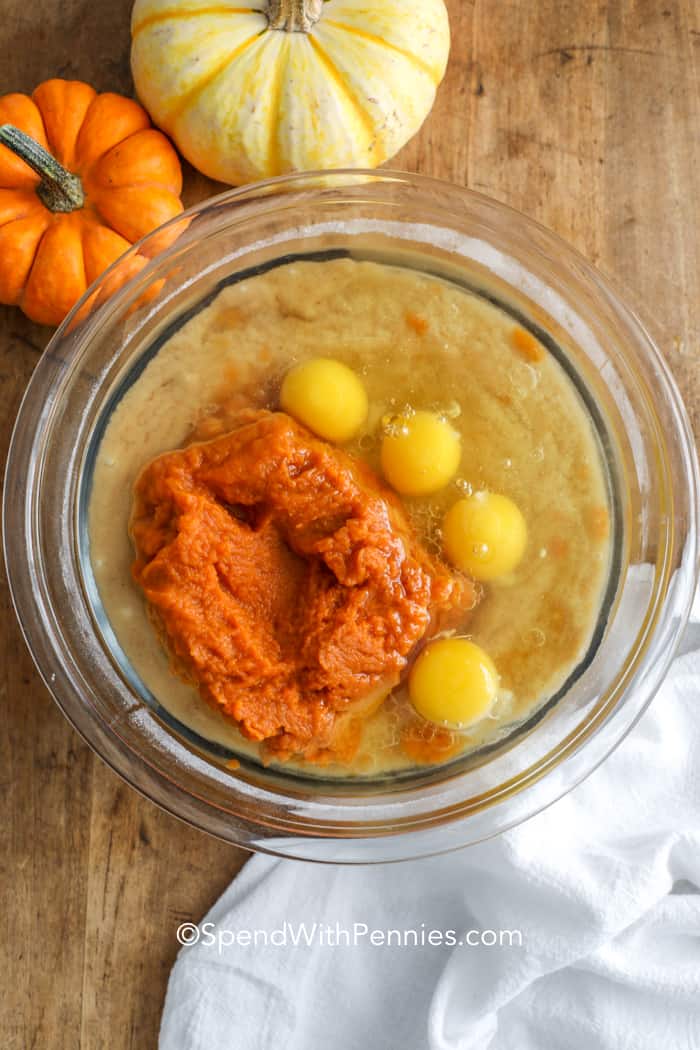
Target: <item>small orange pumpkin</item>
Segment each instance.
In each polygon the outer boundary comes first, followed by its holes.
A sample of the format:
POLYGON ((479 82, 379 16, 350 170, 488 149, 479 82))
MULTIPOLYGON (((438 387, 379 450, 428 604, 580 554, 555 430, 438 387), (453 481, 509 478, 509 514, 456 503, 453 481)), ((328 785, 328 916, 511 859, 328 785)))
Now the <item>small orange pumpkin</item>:
POLYGON ((177 154, 165 135, 153 128, 144 109, 133 100, 111 93, 98 94, 86 83, 53 79, 40 84, 31 97, 16 93, 0 97, 0 303, 18 305, 31 320, 48 325, 58 325, 93 280, 141 237, 181 211, 182 174, 177 154))

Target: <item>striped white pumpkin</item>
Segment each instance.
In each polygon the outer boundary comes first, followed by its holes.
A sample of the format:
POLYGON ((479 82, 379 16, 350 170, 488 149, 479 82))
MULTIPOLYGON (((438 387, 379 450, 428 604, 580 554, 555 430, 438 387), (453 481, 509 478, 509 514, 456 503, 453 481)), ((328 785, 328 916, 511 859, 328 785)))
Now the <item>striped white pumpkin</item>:
POLYGON ((156 124, 170 135, 182 153, 200 172, 233 185, 292 171, 336 167, 375 167, 394 155, 418 129, 429 112, 444 72, 449 50, 449 25, 443 0, 213 0, 136 0, 132 18, 132 67, 137 93, 156 124))

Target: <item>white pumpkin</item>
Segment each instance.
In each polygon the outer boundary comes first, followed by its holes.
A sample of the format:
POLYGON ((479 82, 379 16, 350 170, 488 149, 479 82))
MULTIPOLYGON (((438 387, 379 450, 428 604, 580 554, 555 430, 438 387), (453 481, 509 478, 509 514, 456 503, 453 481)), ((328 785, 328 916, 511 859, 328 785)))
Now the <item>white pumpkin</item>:
POLYGON ((132 69, 138 95, 155 122, 171 136, 183 154, 200 172, 233 185, 293 171, 337 167, 376 167, 395 154, 418 129, 429 112, 445 70, 449 49, 449 24, 443 0, 235 0, 136 0, 132 18, 132 69))

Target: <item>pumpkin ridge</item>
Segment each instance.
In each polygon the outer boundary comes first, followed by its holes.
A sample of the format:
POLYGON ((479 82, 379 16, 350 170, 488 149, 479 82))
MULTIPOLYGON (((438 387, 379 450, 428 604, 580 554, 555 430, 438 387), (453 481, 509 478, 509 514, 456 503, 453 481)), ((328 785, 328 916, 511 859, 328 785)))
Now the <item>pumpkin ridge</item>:
POLYGON ((78 162, 77 153, 77 147, 82 129, 86 122, 91 110, 100 97, 100 93, 96 93, 86 110, 73 147, 73 161, 74 173, 84 182, 91 170, 99 161, 100 157, 95 158, 91 164, 83 165, 78 162))
POLYGON ((41 248, 50 227, 53 223, 55 217, 51 213, 47 213, 47 222, 40 236, 37 240, 31 265, 25 279, 21 295, 17 302, 21 309, 23 309, 26 296, 41 248))
POLYGON ((146 110, 136 99, 126 98, 113 92, 103 92, 96 94, 86 111, 76 140, 75 153, 75 173, 81 177, 87 177, 94 167, 115 147, 140 130, 146 130, 153 125, 146 110), (90 129, 89 122, 92 116, 92 111, 106 104, 106 100, 113 102, 126 103, 131 106, 138 116, 143 115, 146 123, 139 127, 134 127, 123 137, 102 148, 100 152, 90 159, 84 156, 82 148, 82 137, 87 134, 84 130, 86 126, 90 129))
POLYGON ((86 201, 91 207, 93 212, 100 215, 100 220, 103 224, 110 225, 100 214, 99 201, 100 196, 104 193, 118 193, 122 190, 128 190, 134 188, 156 190, 171 194, 174 198, 179 196, 171 186, 162 182, 152 181, 144 182, 140 181, 137 183, 132 183, 122 186, 94 186, 90 188, 89 193, 86 190, 86 201))
POLYGON ((275 66, 275 74, 270 89, 269 120, 268 166, 274 176, 281 174, 281 152, 279 142, 279 121, 281 105, 283 81, 288 68, 289 57, 288 40, 284 40, 285 45, 282 58, 281 51, 275 66))
POLYGON ((34 244, 30 245, 31 261, 24 274, 20 272, 19 281, 17 281, 17 271, 14 264, 10 266, 7 256, 0 256, 0 286, 2 286, 3 303, 10 305, 18 305, 21 301, 24 291, 26 278, 33 265, 38 246, 43 238, 50 223, 50 218, 46 210, 42 209, 44 214, 28 215, 11 220, 0 228, 3 242, 7 235, 10 239, 16 236, 17 231, 10 229, 15 223, 23 224, 20 229, 20 235, 28 235, 27 223, 34 220, 42 226, 41 231, 37 236, 34 244), (10 268, 10 277, 8 278, 5 271, 10 268), (12 293, 9 295, 8 284, 12 293), (14 281, 17 287, 12 287, 14 281))
MULTIPOLYGON (((151 127, 134 131, 123 139, 116 143, 106 152, 97 158, 83 177, 86 196, 98 197, 102 191, 109 191, 122 189, 137 184, 130 181, 119 186, 113 185, 105 185, 95 181, 95 173, 99 166, 109 161, 110 155, 124 146, 137 136, 152 134, 162 140, 166 141, 161 131, 154 127, 151 127)), ((151 180, 147 182, 138 181, 137 186, 146 187, 168 191, 179 197, 182 190, 182 181, 181 176, 176 184, 151 180)))
POLYGON ((166 10, 146 17, 139 23, 133 26, 131 31, 133 40, 143 30, 166 21, 187 19, 201 15, 234 14, 260 14, 264 16, 264 12, 257 8, 215 4, 208 7, 204 7, 191 10, 179 7, 166 10))
POLYGON ((253 36, 248 38, 230 52, 223 61, 218 64, 213 71, 207 74, 183 95, 176 104, 160 123, 161 127, 167 130, 197 98, 205 90, 229 67, 231 63, 253 44, 261 39, 261 34, 257 33, 253 36))
MULTIPOLYGON (((371 116, 361 104, 336 65, 318 41, 312 34, 308 34, 307 38, 318 59, 340 91, 351 105, 355 113, 369 134, 370 149, 375 145, 376 139, 375 126, 371 116)), ((376 164, 380 164, 387 158, 377 153, 376 164)))
POLYGON ((95 207, 92 222, 83 220, 80 231, 80 239, 86 285, 89 286, 125 252, 132 246, 121 234, 105 223, 99 212, 95 207), (88 254, 86 250, 86 242, 88 238, 95 236, 96 229, 99 237, 99 230, 107 230, 109 234, 113 234, 125 243, 127 247, 110 261, 106 266, 94 273, 88 273, 88 254))
POLYGON ((46 231, 51 223, 52 215, 44 208, 45 213, 42 217, 39 213, 28 212, 24 214, 14 216, 5 223, 0 224, 0 229, 4 230, 14 222, 21 222, 28 219, 41 217, 44 222, 44 229, 41 235, 37 241, 36 250, 37 250, 46 231))
POLYGON ((133 216, 137 214, 133 209, 139 205, 138 201, 132 208, 119 216, 115 215, 114 202, 132 193, 142 197, 144 190, 150 189, 140 185, 103 190, 93 202, 94 212, 101 224, 121 237, 131 245, 135 244, 148 234, 181 213, 182 207, 179 197, 170 190, 151 186, 151 192, 154 188, 161 196, 159 202, 169 205, 176 201, 180 206, 180 211, 158 219, 154 225, 151 223, 138 229, 138 219, 134 220, 133 216))
POLYGON ((384 38, 365 30, 339 22, 329 18, 325 18, 323 24, 346 32, 383 47, 400 55, 429 77, 431 81, 437 87, 442 79, 440 75, 436 75, 435 70, 416 55, 384 38))
MULTIPOLYGON (((5 219, 0 218, 0 229, 17 220, 25 218, 41 211, 47 210, 38 197, 34 189, 15 189, 7 187, 0 187, 0 191, 5 191, 17 195, 17 199, 15 203, 16 210, 5 219)), ((0 198, 0 215, 2 211, 2 202, 0 198)))
POLYGON ((70 81, 54 78, 40 84, 32 94, 32 98, 39 111, 44 126, 48 150, 69 173, 75 174, 75 149, 79 133, 88 111, 97 95, 92 87, 80 81, 70 81), (77 109, 79 115, 81 101, 92 95, 84 108, 78 123, 71 121, 70 131, 67 137, 65 116, 67 108, 77 109), (69 100, 72 106, 67 106, 69 100))

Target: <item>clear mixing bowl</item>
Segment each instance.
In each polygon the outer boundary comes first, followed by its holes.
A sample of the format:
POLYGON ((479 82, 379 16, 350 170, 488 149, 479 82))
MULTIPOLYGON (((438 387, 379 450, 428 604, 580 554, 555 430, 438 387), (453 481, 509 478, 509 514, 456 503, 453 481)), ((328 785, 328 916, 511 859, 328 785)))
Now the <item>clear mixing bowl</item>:
POLYGON ((684 627, 695 591, 698 565, 698 470, 693 439, 678 391, 657 348, 641 324, 600 275, 555 235, 500 204, 457 186, 403 173, 355 171, 297 175, 231 191, 206 202, 143 241, 101 278, 57 331, 37 367, 18 416, 7 467, 4 503, 4 553, 15 605, 29 647, 46 684, 69 720, 101 757, 130 784, 176 816, 235 844, 283 855, 330 862, 374 862, 426 855, 474 843, 519 823, 570 790, 617 746, 648 705, 662 680, 684 627), (331 257, 340 254, 383 260, 437 274, 486 295, 538 336, 563 363, 586 400, 604 451, 614 509, 614 565, 593 646, 561 694, 504 740, 480 753, 412 775, 378 781, 314 779, 244 761, 238 769, 228 768, 229 754, 182 727, 140 684, 104 617, 90 567, 86 515, 95 451, 107 420, 123 391, 171 332, 229 282, 295 257, 331 257), (155 257, 134 277, 136 253, 155 257))

